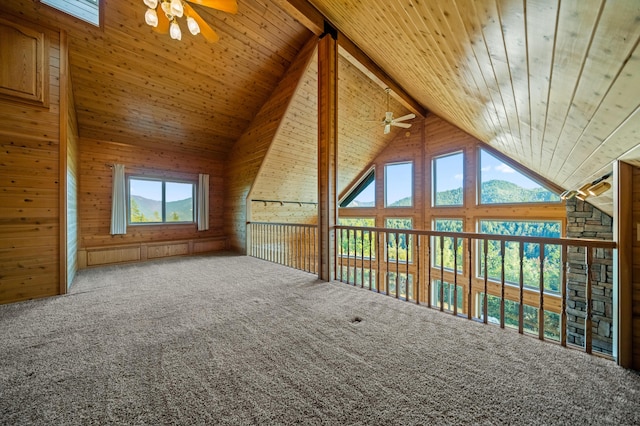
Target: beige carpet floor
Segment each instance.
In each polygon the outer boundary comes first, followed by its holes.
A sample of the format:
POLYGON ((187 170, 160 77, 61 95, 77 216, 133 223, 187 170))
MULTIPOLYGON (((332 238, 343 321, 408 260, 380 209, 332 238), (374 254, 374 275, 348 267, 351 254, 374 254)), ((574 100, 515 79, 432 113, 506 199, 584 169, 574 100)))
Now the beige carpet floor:
POLYGON ((325 283, 308 274, 249 257, 228 254, 177 259, 80 271, 68 296, 0 306, 0 425, 167 424, 325 424, 329 425, 498 424, 640 425, 640 378, 637 373, 619 368, 612 362, 492 326, 472 322, 339 283, 325 283))

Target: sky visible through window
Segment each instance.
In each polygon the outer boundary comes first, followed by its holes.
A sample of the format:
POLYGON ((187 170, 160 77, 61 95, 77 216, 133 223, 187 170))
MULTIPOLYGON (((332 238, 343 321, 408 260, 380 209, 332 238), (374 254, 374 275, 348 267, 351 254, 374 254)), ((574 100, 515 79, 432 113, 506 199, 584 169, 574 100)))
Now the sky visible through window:
POLYGON ((537 188, 541 188, 541 185, 525 176, 521 173, 515 170, 503 162, 484 150, 480 150, 481 154, 481 170, 482 182, 485 182, 493 180, 502 180, 511 182, 523 188, 532 189, 537 188))
MULTIPOLYGON (((131 195, 137 195, 151 200, 162 201, 161 182, 159 181, 133 179, 130 181, 131 195)), ((177 201, 192 198, 193 184, 189 183, 172 183, 168 182, 167 185, 166 198, 166 202, 177 201)))
POLYGON ((399 164, 390 164, 385 167, 385 182, 386 204, 389 205, 408 197, 412 197, 413 175, 413 163, 401 163, 399 164))

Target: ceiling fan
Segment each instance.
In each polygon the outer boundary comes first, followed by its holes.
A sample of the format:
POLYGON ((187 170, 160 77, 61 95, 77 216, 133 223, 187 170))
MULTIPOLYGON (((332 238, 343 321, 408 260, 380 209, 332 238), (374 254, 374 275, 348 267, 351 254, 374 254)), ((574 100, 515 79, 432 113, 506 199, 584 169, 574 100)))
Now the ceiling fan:
POLYGON ((387 94, 387 111, 385 112, 385 116, 381 123, 384 127, 384 134, 388 134, 393 126, 404 128, 410 128, 412 124, 408 123, 403 123, 403 121, 415 118, 415 114, 411 113, 397 118, 393 118, 393 112, 390 111, 390 88, 386 88, 385 91, 387 94))
POLYGON ((145 22, 149 25, 153 27, 156 32, 163 34, 169 33, 172 39, 181 40, 181 30, 179 25, 177 19, 186 16, 186 22, 189 30, 193 35, 202 34, 205 39, 209 42, 216 42, 220 38, 217 34, 199 15, 189 4, 188 2, 234 14, 238 12, 237 0, 143 0, 145 4, 148 8, 145 14, 145 22))

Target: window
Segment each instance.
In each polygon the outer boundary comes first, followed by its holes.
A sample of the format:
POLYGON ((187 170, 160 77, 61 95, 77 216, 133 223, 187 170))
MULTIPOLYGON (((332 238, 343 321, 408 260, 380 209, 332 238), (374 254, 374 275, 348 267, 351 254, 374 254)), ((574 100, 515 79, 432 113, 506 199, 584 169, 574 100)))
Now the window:
POLYGON ((96 26, 100 26, 99 5, 99 0, 40 0, 40 2, 63 12, 92 24, 96 26))
MULTIPOLYGON (((537 243, 525 243, 523 247, 523 284, 525 288, 538 290, 540 286, 540 257, 544 262, 543 266, 544 280, 544 291, 558 293, 560 288, 561 268, 561 250, 559 245, 546 244, 541 257, 541 245, 537 243)), ((480 220, 479 225, 479 233, 488 234, 529 236, 559 238, 561 234, 561 221, 522 221, 480 220)), ((506 241, 504 251, 504 267, 505 283, 519 285, 520 279, 520 243, 506 241)), ((488 241, 487 261, 488 279, 500 281, 502 264, 500 241, 488 241)), ((480 244, 479 251, 479 271, 480 277, 484 277, 484 245, 480 244)))
POLYGON ((396 296, 396 291, 398 291, 397 298, 405 300, 415 300, 414 288, 413 281, 413 274, 409 274, 407 280, 407 274, 402 272, 398 274, 395 272, 389 272, 387 275, 387 290, 386 294, 396 296))
POLYGON ((390 164, 385 166, 385 207, 409 207, 413 206, 413 202, 412 198, 413 192, 413 162, 408 162, 404 163, 390 164))
MULTIPOLYGON (((413 236, 406 233, 398 232, 389 232, 387 235, 387 260, 389 261, 408 262, 406 261, 412 262, 412 256, 413 236)), ((398 229, 412 229, 412 218, 387 218, 385 221, 385 228, 398 229)))
MULTIPOLYGON (((375 258, 375 254, 376 244, 375 235, 371 232, 359 230, 348 230, 344 229, 339 231, 339 239, 340 243, 338 248, 340 257, 350 257, 375 258)), ((375 218, 339 218, 339 225, 343 226, 360 227, 375 227, 375 218)))
POLYGON ((480 204, 524 203, 559 202, 560 198, 558 195, 544 188, 539 184, 524 175, 483 149, 480 149, 480 156, 480 204))
POLYGON ((350 208, 355 207, 375 207, 375 170, 372 168, 355 186, 345 198, 340 203, 340 207, 346 207, 350 208))
POLYGON ((452 312, 454 311, 454 300, 456 303, 456 309, 457 313, 466 313, 466 306, 464 306, 464 289, 462 286, 438 280, 434 280, 432 283, 432 299, 434 306, 438 307, 443 306, 443 309, 452 312))
MULTIPOLYGON (((446 270, 454 270, 454 255, 456 259, 457 272, 463 272, 463 240, 458 238, 457 245, 457 250, 454 250, 454 237, 442 237, 432 236, 433 258, 432 265, 439 268, 442 264, 446 270)), ((433 230, 437 231, 452 232, 463 232, 463 221, 460 219, 435 219, 433 223, 433 230)))
MULTIPOLYGON (((544 310, 544 333, 546 339, 560 341, 560 314, 553 312, 544 310)), ((539 331, 539 321, 538 323, 539 308, 523 304, 523 331, 537 335, 539 331)), ((504 300, 504 322, 506 327, 517 329, 519 326, 519 314, 520 302, 509 300, 504 300)), ((487 322, 494 324, 500 324, 500 297, 489 294, 487 300, 487 322)), ((478 294, 478 301, 477 312, 479 313, 478 317, 482 320, 484 319, 484 298, 485 294, 482 292, 478 294)))
POLYGON ((129 210, 129 224, 156 223, 194 223, 194 194, 195 184, 190 182, 168 181, 157 179, 134 177, 128 177, 129 210))
POLYGON ((432 164, 433 173, 432 192, 432 202, 433 206, 463 206, 464 156, 462 152, 458 152, 434 158, 432 164))

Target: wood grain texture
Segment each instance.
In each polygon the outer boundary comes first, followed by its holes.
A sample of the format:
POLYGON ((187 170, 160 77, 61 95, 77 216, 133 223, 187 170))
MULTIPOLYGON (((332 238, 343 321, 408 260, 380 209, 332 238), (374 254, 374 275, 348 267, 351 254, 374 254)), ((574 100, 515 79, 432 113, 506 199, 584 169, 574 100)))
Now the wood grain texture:
MULTIPOLYGON (((443 0, 424 2, 407 1, 391 3, 381 0, 362 2, 345 2, 337 0, 309 0, 321 13, 424 107, 564 189, 574 189, 611 171, 611 163, 635 147, 640 124, 638 113, 640 95, 638 45, 640 38, 640 3, 626 0, 607 1, 599 0, 579 1, 443 0)), ((613 209, 611 193, 590 199, 593 204, 611 215, 613 209)))
POLYGON ((206 238, 223 236, 224 165, 222 161, 161 150, 151 151, 123 144, 80 138, 80 177, 78 214, 80 226, 79 237, 79 248, 85 250, 102 246, 148 243, 154 241, 165 241, 206 238), (110 236, 112 176, 110 165, 116 163, 125 164, 125 173, 143 176, 189 180, 197 183, 199 173, 210 174, 210 195, 209 230, 198 232, 196 224, 180 225, 150 225, 128 226, 126 235, 110 236))
MULTIPOLYGON (((0 99, 0 304, 59 294, 60 250, 59 165, 60 161, 59 144, 60 112, 59 107, 60 47, 59 33, 34 27, 33 31, 43 33, 48 68, 42 70, 46 75, 40 76, 49 82, 49 108, 44 108, 40 105, 30 105, 19 100, 0 99)), ((16 50, 13 54, 18 55, 25 46, 16 43, 11 48, 16 50)), ((2 63, 11 69, 20 63, 2 63)), ((18 20, 25 28, 30 25, 18 20)))
POLYGON ((226 163, 226 189, 225 208, 224 212, 226 233, 231 237, 230 247, 244 252, 246 242, 246 221, 251 218, 247 216, 247 198, 249 194, 269 148, 282 123, 283 118, 288 108, 292 98, 314 54, 317 41, 311 37, 289 69, 269 100, 264 105, 251 124, 249 128, 236 143, 226 163))
POLYGON ((165 34, 158 34, 144 23, 145 4, 136 0, 104 0, 102 28, 91 26, 32 0, 7 0, 2 3, 1 9, 43 25, 65 28, 69 35, 70 47, 70 71, 73 79, 80 137, 130 144, 154 149, 159 147, 219 158, 224 158, 269 96, 309 35, 309 31, 274 3, 239 0, 239 12, 235 15, 196 5, 192 6, 220 36, 220 41, 211 45, 201 37, 189 34, 182 21, 183 38, 181 42, 175 41, 165 34))
POLYGON ((631 273, 632 279, 632 293, 633 337, 633 367, 640 370, 640 234, 640 167, 633 167, 632 178, 632 237, 632 269, 631 273))

